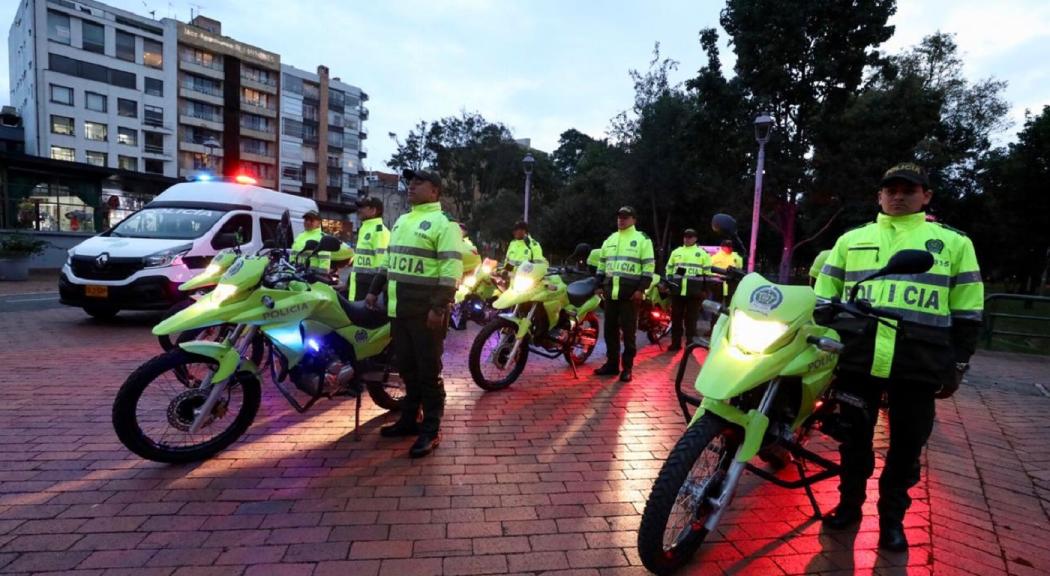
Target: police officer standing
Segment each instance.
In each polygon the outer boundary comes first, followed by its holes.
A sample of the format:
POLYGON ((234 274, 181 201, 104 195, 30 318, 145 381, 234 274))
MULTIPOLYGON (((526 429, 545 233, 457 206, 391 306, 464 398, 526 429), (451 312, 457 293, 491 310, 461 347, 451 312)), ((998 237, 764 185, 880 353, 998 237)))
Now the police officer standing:
POLYGON ((348 296, 350 300, 356 301, 364 299, 373 280, 378 271, 379 263, 385 258, 391 234, 382 221, 383 209, 383 201, 376 197, 367 197, 358 202, 358 212, 362 220, 359 230, 354 261, 348 281, 348 296))
POLYGON ((650 238, 635 228, 636 212, 631 206, 624 206, 617 211, 617 223, 618 231, 609 236, 602 245, 598 267, 598 276, 602 283, 597 293, 606 296, 604 338, 607 351, 606 363, 593 372, 597 375, 620 375, 620 382, 630 382, 632 378, 633 362, 636 352, 635 342, 638 317, 638 306, 652 281, 655 268, 654 249, 650 238), (621 331, 623 338, 622 371, 620 349, 621 331))
POLYGON ((370 288, 365 304, 374 308, 379 294, 386 285, 388 315, 392 318, 391 331, 399 370, 406 387, 406 395, 398 422, 381 428, 380 434, 385 437, 418 436, 409 453, 414 458, 429 455, 440 443, 439 429, 445 402, 445 390, 441 376, 443 347, 449 309, 457 283, 462 275, 462 247, 460 227, 443 213, 439 200, 442 183, 439 174, 420 170, 405 170, 402 175, 408 182, 408 199, 413 209, 398 219, 393 228, 386 258, 370 288), (417 415, 422 407, 422 422, 417 424, 417 415))
POLYGON ((540 243, 528 235, 528 224, 523 221, 519 221, 514 226, 512 232, 515 239, 509 244, 504 263, 516 268, 525 262, 538 262, 545 261, 540 243))
POLYGON ((958 387, 975 350, 983 305, 983 286, 972 242, 961 232, 939 223, 927 222, 924 211, 933 194, 923 168, 907 162, 893 167, 884 174, 877 200, 882 210, 875 221, 840 236, 825 262, 814 288, 819 298, 845 297, 858 279, 884 266, 896 252, 906 249, 923 249, 934 255, 934 265, 927 273, 883 278, 861 286, 861 295, 875 307, 892 311, 902 317, 895 329, 875 322, 848 346, 839 363, 838 389, 862 401, 861 407, 847 407, 859 423, 841 446, 840 505, 823 520, 827 527, 839 529, 861 522, 866 482, 874 471, 873 432, 883 391, 889 393, 889 447, 879 482, 879 547, 892 551, 905 551, 908 545, 902 522, 911 501, 907 491, 920 480, 920 454, 933 428, 935 398, 950 397, 958 387))
MULTIPOLYGON (((739 270, 743 270, 743 260, 740 254, 736 253, 733 248, 733 241, 727 239, 722 242, 719 250, 711 257, 712 263, 711 265, 722 269, 735 268, 739 270)), ((723 303, 727 302, 731 292, 730 285, 731 279, 724 276, 721 280, 723 303)))
POLYGON ((671 344, 668 350, 674 352, 682 349, 681 342, 684 324, 686 342, 692 342, 696 335, 696 327, 699 315, 704 278, 711 266, 711 259, 705 250, 697 245, 697 231, 691 228, 683 231, 683 245, 675 249, 669 257, 665 271, 665 276, 676 275, 680 269, 684 272, 679 290, 672 294, 671 335, 671 344))

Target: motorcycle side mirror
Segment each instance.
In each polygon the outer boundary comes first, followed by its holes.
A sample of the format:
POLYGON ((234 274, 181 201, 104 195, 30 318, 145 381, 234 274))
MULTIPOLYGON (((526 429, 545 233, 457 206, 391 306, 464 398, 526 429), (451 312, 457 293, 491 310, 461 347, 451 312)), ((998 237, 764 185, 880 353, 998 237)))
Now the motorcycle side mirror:
POLYGON ((311 253, 316 252, 319 246, 319 242, 315 240, 307 240, 304 245, 303 252, 307 253, 311 253))
POLYGON ((276 238, 278 248, 289 249, 292 244, 292 225, 290 213, 286 208, 282 214, 276 238))
POLYGON ((727 214, 721 213, 713 215, 711 225, 713 231, 720 236, 727 238, 732 238, 736 236, 737 232, 737 224, 734 218, 727 214))
POLYGON ((233 248, 240 245, 237 233, 223 233, 215 236, 215 237, 212 243, 213 247, 220 249, 233 248))
POLYGON ((326 235, 321 238, 319 243, 318 250, 322 251, 335 252, 342 248, 342 243, 336 236, 326 235))
POLYGON ((932 254, 924 250, 912 249, 905 249, 894 254, 883 268, 867 276, 853 286, 850 295, 850 301, 855 300, 861 284, 876 278, 894 275, 905 275, 920 274, 928 271, 934 265, 934 259, 932 254))

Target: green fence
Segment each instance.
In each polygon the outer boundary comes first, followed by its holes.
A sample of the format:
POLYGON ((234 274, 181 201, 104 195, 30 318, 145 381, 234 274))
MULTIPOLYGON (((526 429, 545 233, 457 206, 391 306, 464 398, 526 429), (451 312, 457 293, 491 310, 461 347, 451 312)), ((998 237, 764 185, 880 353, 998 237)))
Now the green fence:
POLYGON ((983 334, 984 347, 991 350, 997 350, 1050 355, 1050 297, 996 293, 987 295, 985 302, 983 334))

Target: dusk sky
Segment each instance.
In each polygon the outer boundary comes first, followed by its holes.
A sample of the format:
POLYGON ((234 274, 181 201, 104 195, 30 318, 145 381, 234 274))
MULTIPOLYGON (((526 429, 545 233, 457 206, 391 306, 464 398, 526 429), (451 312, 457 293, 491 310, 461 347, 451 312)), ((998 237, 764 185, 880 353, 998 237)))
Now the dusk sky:
MULTIPOLYGON (((382 170, 394 147, 389 131, 404 136, 415 123, 473 110, 509 126, 516 138, 531 138, 534 148, 552 151, 561 132, 571 127, 602 138, 612 117, 631 105, 633 95, 628 69, 645 69, 656 41, 665 56, 680 61, 676 82, 691 77, 704 61, 696 37, 703 27, 716 26, 723 2, 685 0, 623 1, 576 1, 394 0, 379 2, 256 0, 207 1, 113 0, 107 3, 133 12, 189 20, 191 8, 222 22, 224 35, 279 53, 283 62, 312 71, 321 63, 344 81, 361 87, 370 95, 366 167, 382 170)), ((1036 112, 1050 103, 1050 71, 1044 56, 1050 53, 1050 3, 1043 0, 931 0, 900 2, 892 21, 898 32, 883 48, 891 53, 916 43, 924 36, 939 30, 956 33, 970 79, 992 76, 1007 81, 1014 125, 996 138, 1000 142, 1011 141, 1023 122, 1025 108, 1036 112)), ((13 0, 0 0, 0 16, 9 26, 18 3, 13 0)), ((0 103, 10 103, 8 73, 0 74, 0 103)), ((731 70, 733 56, 723 40, 723 64, 731 70)), ((0 62, 7 63, 7 42, 0 43, 0 62)))

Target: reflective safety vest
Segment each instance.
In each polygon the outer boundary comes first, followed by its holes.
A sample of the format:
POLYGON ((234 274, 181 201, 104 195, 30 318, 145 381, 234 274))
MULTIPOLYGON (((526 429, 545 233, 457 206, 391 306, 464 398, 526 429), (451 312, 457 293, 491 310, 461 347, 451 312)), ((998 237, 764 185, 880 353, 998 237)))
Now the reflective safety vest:
POLYGON ((679 296, 698 296, 703 283, 703 277, 710 272, 711 256, 699 245, 687 246, 683 245, 673 250, 669 257, 665 271, 665 275, 676 275, 679 268, 684 269, 684 276, 679 296))
MULTIPOLYGON (((734 252, 728 253, 720 249, 711 258, 711 266, 717 267, 722 269, 735 268, 743 270, 743 259, 738 253, 734 252)), ((723 297, 728 297, 729 293, 729 284, 728 279, 722 278, 723 297)))
POLYGON ((605 276, 604 284, 610 299, 629 298, 634 291, 645 291, 650 286, 655 269, 655 261, 653 245, 648 236, 632 227, 616 231, 607 238, 602 245, 598 269, 598 273, 605 276))
POLYGON ((819 274, 832 250, 823 250, 818 254, 810 268, 809 273, 810 278, 815 281, 819 276, 819 274))
POLYGON ((411 211, 398 219, 391 232, 390 241, 381 269, 387 275, 388 313, 391 317, 402 317, 426 313, 430 309, 444 307, 452 301, 456 286, 463 273, 461 229, 442 212, 440 203, 435 202, 414 206, 411 211))
MULTIPOLYGON (((344 244, 340 250, 334 253, 323 251, 309 255, 311 269, 320 273, 327 273, 330 269, 332 260, 340 261, 354 258, 354 250, 344 244)), ((313 240, 319 242, 324 235, 323 230, 319 227, 313 230, 307 230, 299 234, 295 239, 291 249, 293 260, 296 264, 304 264, 308 255, 302 254, 308 241, 313 240)))
POLYGON ((959 231, 939 223, 926 222, 924 212, 902 216, 879 215, 875 222, 850 231, 839 238, 824 264, 815 286, 816 295, 823 298, 846 297, 857 282, 885 265, 894 254, 903 249, 926 250, 934 256, 934 266, 923 274, 888 276, 862 284, 857 297, 867 299, 874 307, 895 312, 904 319, 898 330, 877 323, 870 374, 885 378, 907 367, 894 364, 895 354, 910 356, 914 348, 927 349, 926 355, 915 361, 927 364, 928 370, 942 370, 945 366, 931 366, 931 350, 936 347, 950 347, 952 322, 960 320, 977 323, 982 319, 984 291, 978 264, 971 240, 959 231), (910 325, 919 327, 913 332, 923 337, 910 339, 900 350, 895 349, 899 340, 908 337, 910 325))
POLYGON ((508 247, 505 259, 505 264, 509 264, 515 268, 526 262, 545 262, 541 246, 539 242, 527 235, 523 240, 512 240, 508 247))
POLYGON ((362 222, 359 230, 354 261, 348 281, 348 290, 351 300, 358 292, 358 282, 362 283, 366 290, 372 279, 379 271, 380 262, 385 258, 390 239, 390 233, 383 223, 382 218, 372 218, 362 222))

